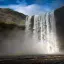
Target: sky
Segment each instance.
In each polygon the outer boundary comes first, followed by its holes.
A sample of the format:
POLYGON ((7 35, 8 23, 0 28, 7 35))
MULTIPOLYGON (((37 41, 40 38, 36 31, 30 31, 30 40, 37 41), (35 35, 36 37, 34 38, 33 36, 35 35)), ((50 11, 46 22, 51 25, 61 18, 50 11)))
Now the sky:
POLYGON ((45 11, 47 12, 48 11, 54 10, 62 6, 64 6, 64 0, 0 0, 0 8, 10 8, 16 11, 23 13, 27 15, 35 15, 40 14, 45 11))

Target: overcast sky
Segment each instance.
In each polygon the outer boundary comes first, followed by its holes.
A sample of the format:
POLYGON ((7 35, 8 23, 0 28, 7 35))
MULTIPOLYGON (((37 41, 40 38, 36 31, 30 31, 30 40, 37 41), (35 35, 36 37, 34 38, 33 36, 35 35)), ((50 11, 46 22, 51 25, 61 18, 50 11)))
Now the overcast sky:
POLYGON ((55 10, 55 9, 60 7, 64 5, 64 0, 0 0, 0 7, 3 8, 10 8, 17 11, 25 14, 28 15, 40 14, 44 11, 46 11, 55 10))

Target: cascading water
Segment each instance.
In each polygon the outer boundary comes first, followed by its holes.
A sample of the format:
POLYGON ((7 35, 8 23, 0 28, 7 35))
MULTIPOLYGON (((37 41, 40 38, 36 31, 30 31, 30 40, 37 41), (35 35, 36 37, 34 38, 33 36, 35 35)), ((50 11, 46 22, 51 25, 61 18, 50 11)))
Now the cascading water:
MULTIPOLYGON (((49 54, 54 53, 58 53, 59 51, 58 46, 57 48, 58 42, 57 44, 56 30, 54 16, 54 12, 46 12, 48 13, 44 13, 40 15, 35 15, 34 18, 33 33, 31 33, 30 26, 32 21, 31 20, 32 17, 31 16, 27 16, 26 21, 26 33, 27 35, 25 39, 29 37, 30 39, 29 35, 33 34, 32 35, 32 37, 31 35, 33 46, 31 47, 36 48, 34 49, 41 53, 49 54), (45 49, 45 50, 44 51, 44 49, 45 49)), ((29 45, 29 44, 28 43, 28 45, 29 45)))

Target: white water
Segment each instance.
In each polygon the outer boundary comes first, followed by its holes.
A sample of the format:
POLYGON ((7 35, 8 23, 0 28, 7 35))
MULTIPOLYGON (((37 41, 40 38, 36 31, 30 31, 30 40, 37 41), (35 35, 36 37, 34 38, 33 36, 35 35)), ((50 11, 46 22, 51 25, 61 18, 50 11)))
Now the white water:
POLYGON ((56 33, 56 29, 54 17, 54 12, 49 13, 51 12, 46 12, 48 13, 44 13, 40 15, 35 15, 34 17, 34 21, 33 32, 31 32, 30 25, 32 21, 31 20, 32 17, 31 16, 27 16, 26 21, 26 27, 25 34, 26 32, 25 38, 25 42, 27 43, 25 43, 27 47, 26 46, 27 51, 30 51, 31 53, 35 53, 39 54, 37 53, 42 54, 53 54, 54 53, 55 54, 59 52, 58 46, 56 33), (28 48, 28 46, 29 46, 29 47, 28 48))

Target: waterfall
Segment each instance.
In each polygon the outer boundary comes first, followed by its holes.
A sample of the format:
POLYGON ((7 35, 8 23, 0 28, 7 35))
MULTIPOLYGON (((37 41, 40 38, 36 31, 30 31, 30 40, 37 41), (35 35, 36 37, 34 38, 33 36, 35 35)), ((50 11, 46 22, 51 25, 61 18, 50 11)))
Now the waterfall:
POLYGON ((57 39, 56 32, 56 26, 54 16, 54 12, 50 12, 49 14, 49 11, 46 15, 46 19, 47 31, 47 41, 48 47, 47 45, 48 53, 50 53, 59 52, 57 39))
POLYGON ((26 19, 26 24, 25 22, 26 30, 27 31, 31 30, 30 29, 31 20, 31 16, 27 16, 26 19))
MULTIPOLYGON (((59 52, 59 49, 58 49, 57 36, 56 36, 56 25, 55 25, 54 12, 47 12, 40 15, 34 15, 34 25, 33 25, 33 33, 32 33, 32 38, 34 41, 33 41, 35 43, 38 44, 38 42, 42 49, 45 49, 45 52, 46 54, 56 53, 59 52), (45 46, 43 47, 43 46, 45 46), (44 47, 46 47, 44 48, 44 47), (45 45, 44 45, 45 44, 45 45), (46 48, 46 49, 45 48, 46 48)), ((31 34, 31 30, 30 29, 31 28, 30 26, 32 21, 31 21, 32 16, 27 16, 27 18, 26 18, 26 34, 28 34, 28 33, 31 34), (27 32, 27 31, 29 31, 27 32)), ((29 35, 26 35, 29 36, 29 35)), ((35 44, 34 44, 35 47, 35 44)), ((38 48, 39 48, 39 47, 38 48)), ((39 49, 40 50, 40 49, 39 49)), ((42 51, 41 52, 42 52, 42 51)))

